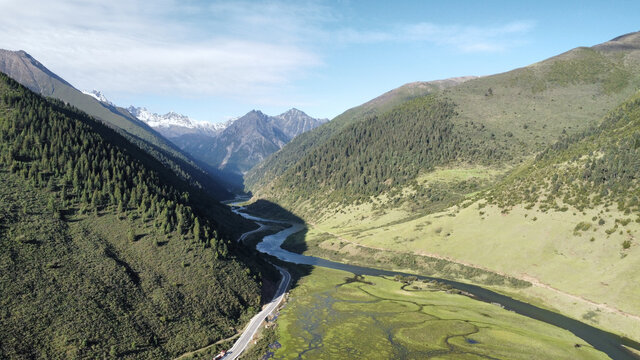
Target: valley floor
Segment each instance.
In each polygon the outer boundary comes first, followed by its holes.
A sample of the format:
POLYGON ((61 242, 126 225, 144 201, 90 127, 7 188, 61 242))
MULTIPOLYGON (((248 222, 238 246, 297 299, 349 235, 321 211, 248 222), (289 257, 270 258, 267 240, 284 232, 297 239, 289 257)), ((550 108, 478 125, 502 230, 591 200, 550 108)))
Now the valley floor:
POLYGON ((567 331, 505 310, 498 306, 470 299, 466 296, 451 293, 438 283, 370 276, 356 277, 347 272, 315 267, 311 274, 301 279, 297 287, 292 290, 291 300, 279 316, 277 331, 280 348, 274 351, 274 359, 320 358, 383 359, 443 358, 454 359, 503 358, 514 359, 598 359, 607 357, 567 331))
POLYGON ((375 211, 368 205, 353 206, 342 210, 313 224, 307 231, 289 239, 285 245, 291 250, 339 261, 406 271, 419 271, 427 275, 438 275, 481 284, 539 306, 548 308, 610 331, 635 339, 640 339, 640 275, 635 270, 640 252, 634 239, 640 227, 637 222, 627 220, 628 216, 611 209, 586 210, 584 214, 573 210, 544 212, 534 208, 515 207, 506 213, 494 206, 474 203, 466 208, 454 207, 442 212, 417 217, 402 209, 375 211), (585 219, 594 219, 585 231, 579 225, 585 219), (448 264, 439 263, 433 259, 445 260, 448 264))

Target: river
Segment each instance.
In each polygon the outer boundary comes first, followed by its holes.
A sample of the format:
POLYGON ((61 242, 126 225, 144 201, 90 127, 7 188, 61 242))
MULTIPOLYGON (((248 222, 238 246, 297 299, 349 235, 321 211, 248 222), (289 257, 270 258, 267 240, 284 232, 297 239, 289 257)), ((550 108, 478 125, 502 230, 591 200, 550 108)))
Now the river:
MULTIPOLYGON (((638 360, 636 356, 621 345, 625 345, 640 350, 640 343, 600 329, 552 311, 540 308, 532 305, 495 292, 480 286, 444 279, 394 271, 359 266, 336 262, 320 258, 293 253, 281 248, 281 244, 291 235, 304 229, 306 225, 290 222, 276 221, 274 222, 291 224, 292 226, 275 234, 265 236, 261 242, 257 244, 257 250, 263 253, 268 254, 290 263, 318 266, 350 272, 356 274, 375 276, 415 276, 419 279, 435 280, 450 285, 455 288, 472 294, 479 301, 501 304, 504 308, 530 318, 541 321, 569 331, 615 360, 638 360)), ((275 221, 250 215, 243 212, 241 208, 235 208, 234 211, 246 218, 258 222, 273 222, 275 221)))

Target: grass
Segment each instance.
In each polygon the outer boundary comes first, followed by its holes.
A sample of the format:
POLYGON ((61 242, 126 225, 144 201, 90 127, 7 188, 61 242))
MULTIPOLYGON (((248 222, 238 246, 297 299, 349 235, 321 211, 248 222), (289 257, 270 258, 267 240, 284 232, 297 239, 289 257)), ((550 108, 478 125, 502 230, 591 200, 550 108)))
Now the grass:
POLYGON ((368 359, 375 358, 432 358, 445 357, 449 359, 479 358, 485 356, 514 359, 540 359, 607 358, 604 354, 593 349, 571 333, 540 322, 523 317, 493 305, 474 300, 462 295, 451 294, 427 283, 408 284, 381 277, 366 277, 353 282, 353 274, 330 269, 315 268, 309 276, 301 279, 298 286, 292 290, 290 300, 278 319, 277 336, 282 348, 275 351, 274 359, 294 359, 300 356, 311 359, 330 358, 368 359), (415 284, 418 290, 412 289, 415 284))
MULTIPOLYGON (((499 207, 478 202, 464 208, 454 207, 441 212, 416 217, 405 210, 397 208, 373 215, 370 204, 349 207, 316 223, 303 238, 295 239, 299 248, 306 248, 305 253, 333 259, 401 270, 419 270, 424 273, 433 271, 419 255, 436 255, 517 278, 536 279, 560 291, 600 303, 605 303, 628 313, 639 315, 640 303, 637 292, 640 275, 635 271, 640 253, 631 238, 637 237, 640 225, 632 220, 623 227, 619 220, 617 232, 606 233, 616 219, 627 218, 616 210, 599 208, 579 212, 572 208, 564 212, 551 210, 543 211, 536 207, 517 206, 505 213, 499 207), (595 218, 606 220, 604 224, 594 221, 588 228, 583 220, 595 218)), ((561 295, 555 291, 534 286, 519 289, 498 285, 502 291, 523 299, 558 311, 600 327, 638 339, 640 334, 637 320, 601 308, 596 318, 582 319, 583 315, 599 308, 588 302, 561 295)), ((482 275, 474 277, 451 264, 441 275, 448 277, 458 275, 470 281, 486 285, 482 275)))

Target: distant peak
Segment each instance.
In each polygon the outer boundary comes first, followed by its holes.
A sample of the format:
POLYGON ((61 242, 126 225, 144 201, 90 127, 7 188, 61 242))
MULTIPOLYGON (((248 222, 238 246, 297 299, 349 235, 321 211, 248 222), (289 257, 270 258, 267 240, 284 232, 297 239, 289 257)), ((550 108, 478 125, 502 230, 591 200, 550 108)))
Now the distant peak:
POLYGON ((173 127, 193 129, 197 129, 205 133, 210 134, 222 130, 228 126, 231 122, 221 123, 212 123, 205 121, 200 121, 194 120, 185 115, 172 111, 169 112, 163 115, 150 111, 145 107, 141 107, 129 106, 127 109, 133 116, 142 121, 153 128, 168 128, 173 127))
POLYGON ((290 109, 283 114, 302 114, 307 115, 307 114, 300 110, 296 108, 292 108, 290 109))
POLYGON ((101 102, 112 106, 115 106, 112 102, 107 99, 102 92, 94 89, 95 90, 89 91, 81 91, 85 94, 88 95, 101 102))
POLYGON ((259 110, 253 109, 243 116, 242 118, 246 117, 249 118, 253 117, 264 118, 268 118, 269 116, 263 113, 263 112, 259 110))
POLYGON ((292 108, 287 111, 277 116, 277 117, 282 118, 291 118, 295 117, 300 118, 309 118, 311 117, 304 112, 296 108, 292 108))

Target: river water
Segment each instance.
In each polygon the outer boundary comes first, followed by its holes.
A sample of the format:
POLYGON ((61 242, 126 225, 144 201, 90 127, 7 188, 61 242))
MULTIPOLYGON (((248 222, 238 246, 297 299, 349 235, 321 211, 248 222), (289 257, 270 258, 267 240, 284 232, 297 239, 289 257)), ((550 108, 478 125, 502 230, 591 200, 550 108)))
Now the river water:
POLYGON ((474 295, 477 300, 492 303, 499 303, 506 309, 517 313, 555 326, 571 332, 598 350, 602 351, 614 360, 635 360, 640 359, 624 348, 622 344, 640 350, 640 343, 631 340, 612 333, 607 332, 574 319, 565 316, 509 297, 484 288, 480 286, 443 279, 387 270, 365 267, 330 261, 325 259, 293 253, 281 248, 281 244, 285 241, 287 237, 304 229, 305 225, 297 223, 269 220, 244 213, 241 208, 235 208, 234 212, 248 219, 258 222, 274 222, 291 224, 292 226, 275 234, 265 236, 261 242, 257 244, 257 251, 274 256, 281 260, 292 263, 318 266, 350 272, 356 274, 375 276, 415 276, 419 279, 435 280, 450 285, 455 288, 474 295))

